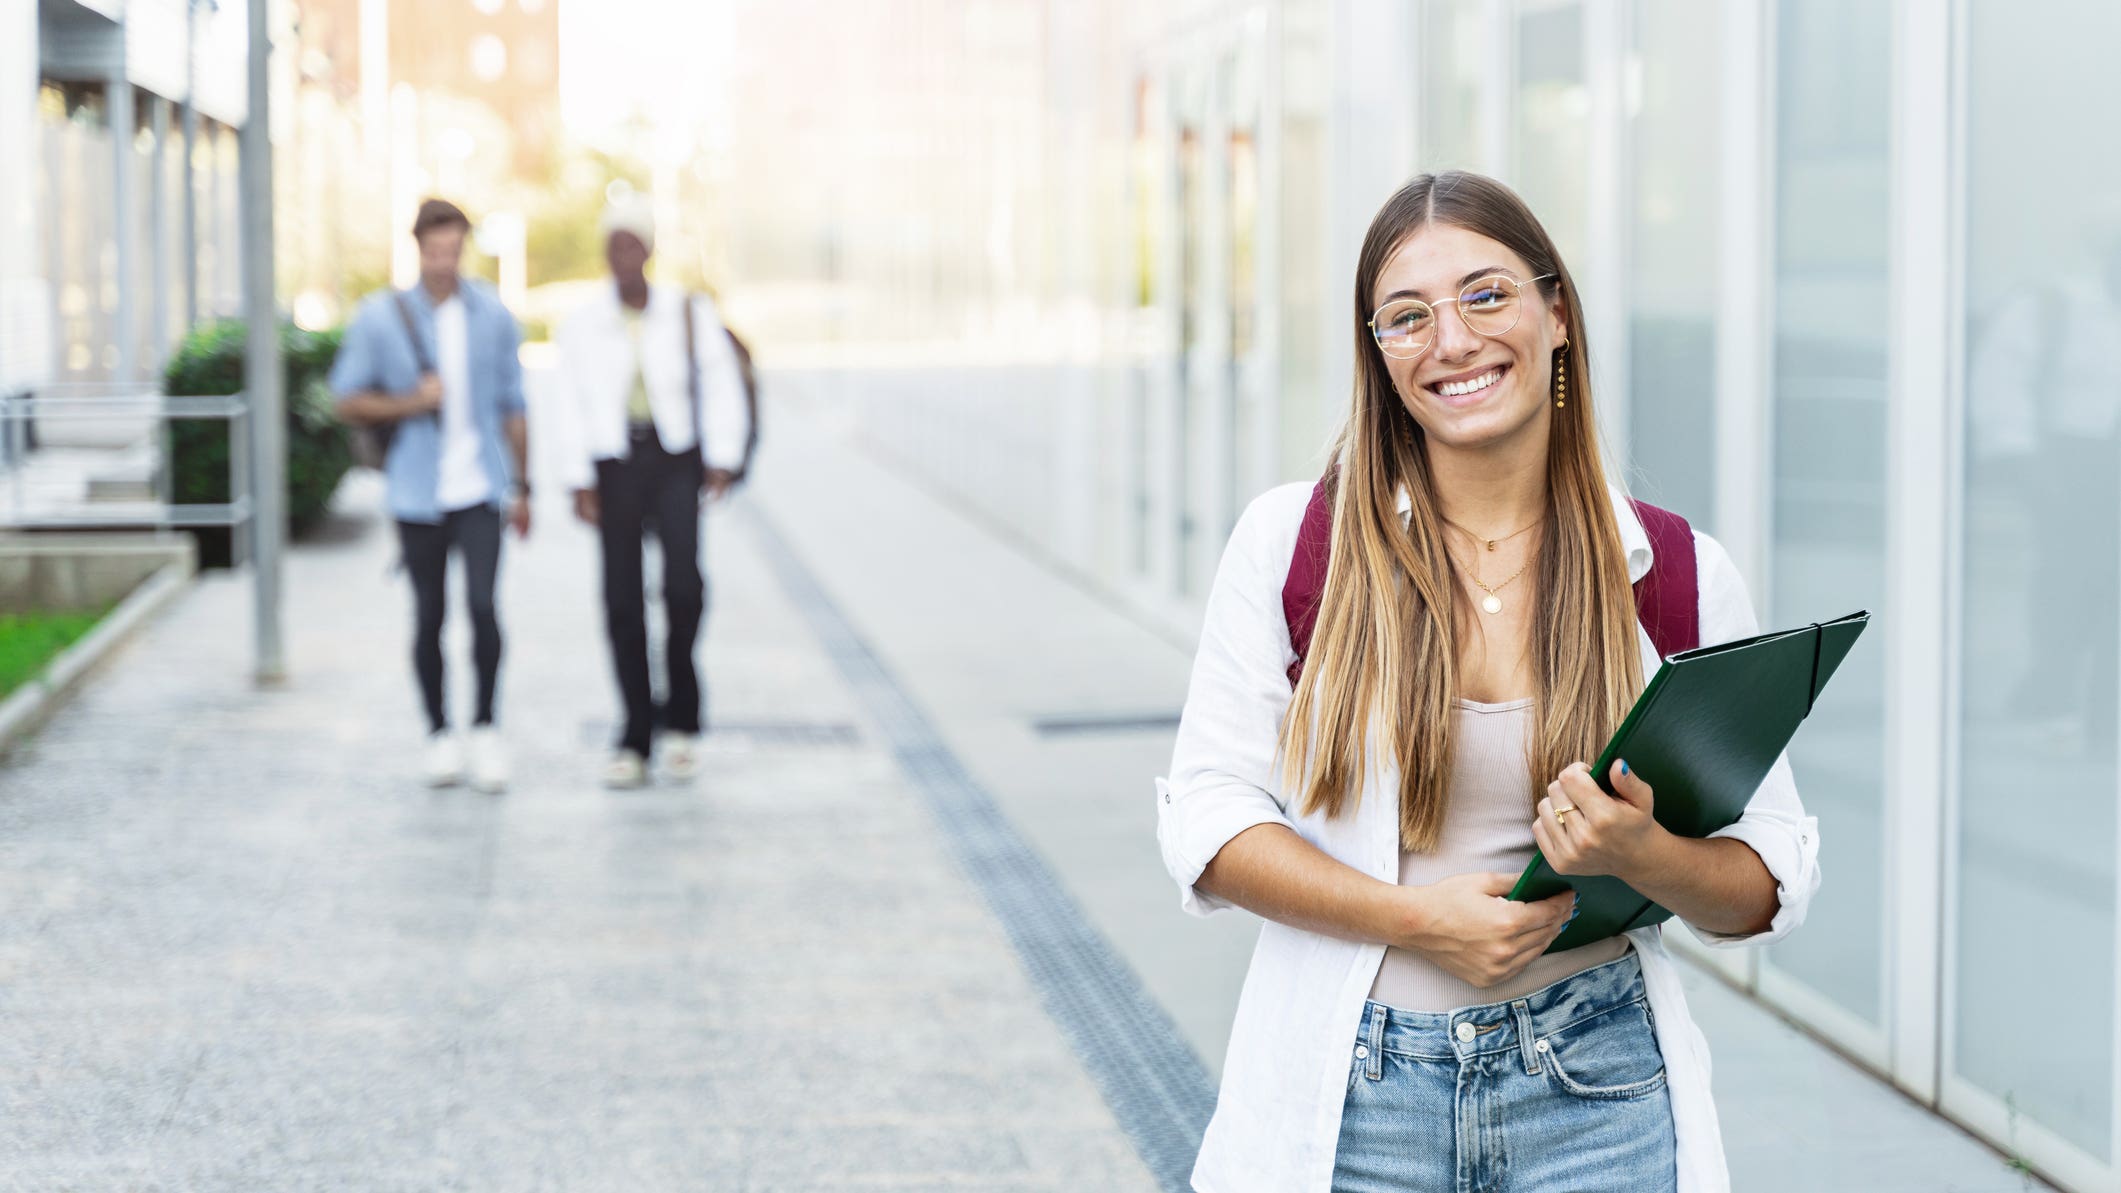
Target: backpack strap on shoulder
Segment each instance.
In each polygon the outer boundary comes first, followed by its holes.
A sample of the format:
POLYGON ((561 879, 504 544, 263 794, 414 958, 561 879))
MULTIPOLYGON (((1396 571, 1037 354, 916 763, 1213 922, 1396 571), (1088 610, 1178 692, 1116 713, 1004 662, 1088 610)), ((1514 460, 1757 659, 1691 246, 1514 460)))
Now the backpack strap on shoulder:
POLYGON ((1692 528, 1682 516, 1633 498, 1629 500, 1649 539, 1652 552, 1652 567, 1634 586, 1639 619, 1661 658, 1700 646, 1697 560, 1692 528))
POLYGON ((1296 660, 1287 670, 1292 687, 1299 680, 1314 630, 1330 559, 1334 496, 1332 489, 1333 474, 1329 472, 1316 483, 1303 515, 1282 593, 1284 614, 1296 660))
MULTIPOLYGON (((1697 558, 1692 529, 1684 517, 1642 501, 1629 500, 1649 539, 1653 557, 1650 569, 1634 586, 1638 619, 1661 658, 1700 646, 1697 558)), ((1334 498, 1331 472, 1316 483, 1303 515, 1282 592, 1282 605, 1295 660, 1287 670, 1292 687, 1300 678, 1314 632, 1330 559, 1334 498)))

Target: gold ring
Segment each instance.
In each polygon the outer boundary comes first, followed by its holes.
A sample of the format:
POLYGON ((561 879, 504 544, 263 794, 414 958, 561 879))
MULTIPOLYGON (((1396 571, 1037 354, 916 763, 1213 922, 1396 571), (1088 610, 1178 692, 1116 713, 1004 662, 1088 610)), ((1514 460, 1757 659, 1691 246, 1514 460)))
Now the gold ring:
POLYGON ((1559 824, 1567 814, 1576 810, 1574 806, 1564 806, 1555 809, 1554 814, 1557 824, 1559 824))

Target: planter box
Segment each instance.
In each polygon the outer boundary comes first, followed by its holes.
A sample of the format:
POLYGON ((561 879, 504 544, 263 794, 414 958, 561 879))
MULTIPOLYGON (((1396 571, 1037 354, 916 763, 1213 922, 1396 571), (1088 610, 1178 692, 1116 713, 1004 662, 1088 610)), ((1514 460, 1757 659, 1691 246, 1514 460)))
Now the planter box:
POLYGON ((70 534, 0 536, 0 613, 61 612, 116 606, 93 629, 53 659, 42 671, 0 702, 0 752, 9 749, 46 720, 90 674, 154 614, 187 589, 196 570, 195 551, 189 535, 70 534))

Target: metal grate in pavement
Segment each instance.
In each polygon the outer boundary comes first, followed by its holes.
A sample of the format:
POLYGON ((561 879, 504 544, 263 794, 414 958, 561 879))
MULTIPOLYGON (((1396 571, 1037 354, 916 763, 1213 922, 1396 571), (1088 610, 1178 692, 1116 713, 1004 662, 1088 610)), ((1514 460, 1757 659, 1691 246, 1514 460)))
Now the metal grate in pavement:
MULTIPOLYGON (((702 748, 711 751, 721 749, 791 749, 846 748, 861 745, 860 729, 852 723, 787 720, 718 721, 711 722, 701 741, 702 748)), ((582 722, 581 737, 584 745, 593 748, 607 747, 617 736, 617 722, 608 718, 592 718, 582 722)))
POLYGON ((1031 982, 1150 1172, 1168 1193, 1183 1193, 1215 1100, 1215 1089, 1199 1059, 1127 965, 1101 937, 1053 873, 1011 826, 989 795, 972 779, 888 669, 853 628, 755 503, 745 506, 747 520, 792 603, 803 613, 827 652, 881 730, 903 771, 924 795, 954 856, 983 894, 1014 945, 1031 982))
POLYGON ((1073 716, 1056 716, 1034 719, 1031 723, 1033 730, 1042 737, 1137 733, 1175 732, 1180 722, 1179 713, 1142 714, 1089 714, 1073 716))

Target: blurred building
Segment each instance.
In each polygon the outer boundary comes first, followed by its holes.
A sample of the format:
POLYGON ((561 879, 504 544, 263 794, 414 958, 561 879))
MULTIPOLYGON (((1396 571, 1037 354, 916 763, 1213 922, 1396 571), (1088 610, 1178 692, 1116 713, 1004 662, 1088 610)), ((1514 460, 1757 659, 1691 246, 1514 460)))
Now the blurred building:
POLYGON ((0 159, 13 164, 0 174, 0 392, 70 383, 121 383, 154 377, 169 346, 197 317, 234 312, 240 299, 235 139, 246 113, 244 10, 184 0, 35 0, 6 0, 0 17, 0 159))
POLYGON ((304 322, 330 323, 365 292, 385 283, 409 284, 418 269, 409 231, 419 200, 436 193, 460 202, 481 226, 480 248, 499 261, 500 281, 519 300, 523 283, 523 196, 548 183, 560 145, 558 0, 470 0, 441 4, 396 0, 289 0, 289 36, 275 47, 292 92, 280 133, 279 208, 284 226, 280 276, 304 322))
POLYGON ((1794 751, 1800 785, 1824 824, 1826 885, 1802 934, 1760 953, 1717 954, 1705 961, 1904 1089, 2074 1191, 2121 1184, 2121 710, 2121 165, 2101 140, 2105 64, 2121 46, 2121 9, 2103 0, 1501 0, 914 3, 740 8, 729 114, 728 190, 737 317, 756 324, 781 397, 825 405, 910 469, 1153 619, 1194 626, 1227 534, 1247 500, 1274 483, 1317 476, 1361 345, 1350 290, 1356 248, 1378 203, 1415 171, 1468 166, 1509 180, 1546 221, 1580 282, 1595 356, 1596 399, 1613 460, 1637 494, 1682 511, 1730 548, 1770 626, 1869 608, 1879 616, 1794 751))

